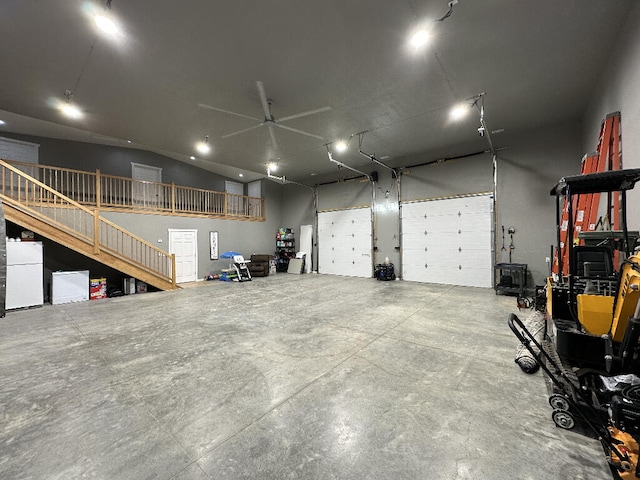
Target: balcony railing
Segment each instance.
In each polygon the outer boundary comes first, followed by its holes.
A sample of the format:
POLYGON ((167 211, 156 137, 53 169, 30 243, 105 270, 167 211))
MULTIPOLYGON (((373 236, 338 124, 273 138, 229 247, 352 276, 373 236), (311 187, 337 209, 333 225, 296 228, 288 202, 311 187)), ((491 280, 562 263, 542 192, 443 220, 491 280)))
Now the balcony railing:
POLYGON ((202 216, 259 221, 265 221, 265 203, 263 198, 246 196, 169 184, 137 180, 129 178, 103 174, 99 170, 92 172, 4 160, 9 164, 38 180, 45 185, 82 205, 103 209, 147 213, 189 216, 202 216))

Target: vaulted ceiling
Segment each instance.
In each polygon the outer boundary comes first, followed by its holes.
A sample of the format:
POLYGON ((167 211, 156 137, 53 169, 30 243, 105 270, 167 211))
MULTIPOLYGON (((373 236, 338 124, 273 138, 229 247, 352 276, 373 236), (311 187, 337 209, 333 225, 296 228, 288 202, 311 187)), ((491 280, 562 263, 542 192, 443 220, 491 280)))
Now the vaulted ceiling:
POLYGON ((358 148, 395 167, 440 155, 460 155, 487 149, 487 139, 478 136, 479 114, 477 108, 459 122, 449 120, 450 107, 459 102, 470 104, 483 92, 484 119, 497 147, 508 143, 509 135, 539 126, 581 118, 633 0, 458 0, 418 0, 230 1, 206 0, 137 2, 118 0, 108 2, 69 0, 3 0, 0 4, 0 118, 6 122, 0 130, 152 150, 214 172, 246 172, 248 180, 265 174, 268 162, 278 162, 277 175, 308 184, 345 175, 327 156, 327 143, 338 161, 368 172, 376 169, 358 148), (120 24, 120 32, 112 37, 97 32, 90 12, 105 11, 120 24), (61 115, 55 102, 64 101, 68 89, 85 116, 74 121, 61 115), (409 46, 410 34, 423 25, 430 31, 430 41, 422 49, 409 46), (195 145, 207 137, 212 150, 207 156, 196 152, 195 145), (337 140, 352 138, 345 153, 334 152, 337 140))

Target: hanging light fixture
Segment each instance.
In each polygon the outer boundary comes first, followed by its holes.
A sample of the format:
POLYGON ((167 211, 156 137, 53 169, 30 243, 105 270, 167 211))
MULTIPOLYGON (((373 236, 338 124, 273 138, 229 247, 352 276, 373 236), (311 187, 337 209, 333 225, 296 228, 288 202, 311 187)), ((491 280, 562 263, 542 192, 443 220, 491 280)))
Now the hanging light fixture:
POLYGON ((60 102, 58 108, 66 117, 77 120, 83 117, 83 113, 72 101, 73 97, 73 93, 67 89, 64 95, 66 98, 66 100, 60 102))
POLYGON ((98 11, 95 7, 91 9, 90 15, 93 17, 95 24, 101 32, 113 37, 116 37, 122 33, 120 26, 111 12, 111 0, 106 0, 103 11, 98 11))
POLYGON ((334 146, 336 153, 342 153, 346 151, 348 147, 348 143, 347 142, 343 140, 340 140, 336 142, 334 146))
POLYGON ((470 105, 467 103, 459 103, 450 109, 449 116, 450 120, 454 121, 458 121, 464 118, 468 113, 470 109, 470 105))
POLYGON ((412 34, 409 42, 412 47, 416 48, 420 48, 428 44, 430 40, 430 35, 428 31, 424 28, 420 28, 412 34))
POLYGON ((200 142, 196 144, 196 148, 198 152, 205 155, 210 153, 211 149, 211 148, 208 142, 209 140, 209 136, 207 135, 204 137, 204 141, 200 142))

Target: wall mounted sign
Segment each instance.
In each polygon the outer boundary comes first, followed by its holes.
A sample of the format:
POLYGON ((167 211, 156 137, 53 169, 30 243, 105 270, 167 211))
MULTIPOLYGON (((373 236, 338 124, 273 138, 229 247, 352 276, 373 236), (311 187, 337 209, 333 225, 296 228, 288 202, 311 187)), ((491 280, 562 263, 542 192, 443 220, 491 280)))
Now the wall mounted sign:
POLYGON ((210 233, 210 256, 211 260, 216 260, 219 258, 218 251, 218 233, 217 231, 213 231, 211 232, 210 233))

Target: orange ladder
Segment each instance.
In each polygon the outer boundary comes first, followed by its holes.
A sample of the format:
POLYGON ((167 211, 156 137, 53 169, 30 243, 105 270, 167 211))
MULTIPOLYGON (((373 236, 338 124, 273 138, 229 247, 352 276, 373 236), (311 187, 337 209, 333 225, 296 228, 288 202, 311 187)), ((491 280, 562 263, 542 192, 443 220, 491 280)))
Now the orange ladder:
MULTIPOLYGON (((601 194, 597 193, 577 195, 573 197, 573 206, 574 245, 579 243, 578 235, 582 231, 594 231, 601 225, 608 223, 608 228, 620 229, 620 192, 614 192, 607 197, 606 213, 599 217, 601 194)), ((581 174, 586 174, 621 169, 621 161, 620 112, 615 112, 608 115, 603 122, 600 129, 599 141, 596 152, 584 156, 581 165, 581 174)), ((568 223, 568 203, 566 197, 561 215, 560 234, 560 256, 562 260, 562 273, 558 268, 558 253, 556 250, 552 273, 567 275, 568 255, 567 241, 568 223)), ((614 262, 617 266, 617 257, 614 262)))

